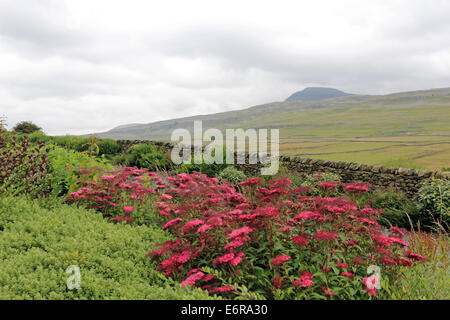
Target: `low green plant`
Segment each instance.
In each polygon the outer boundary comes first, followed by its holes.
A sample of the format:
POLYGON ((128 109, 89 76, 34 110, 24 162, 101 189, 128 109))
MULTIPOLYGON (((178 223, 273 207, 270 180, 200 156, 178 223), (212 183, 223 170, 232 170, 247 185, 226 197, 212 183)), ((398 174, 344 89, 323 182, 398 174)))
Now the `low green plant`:
POLYGON ((179 283, 165 277, 156 270, 156 265, 145 255, 148 251, 148 244, 168 240, 168 235, 164 232, 151 227, 108 223, 100 214, 72 206, 60 204, 55 204, 49 209, 41 207, 38 202, 24 197, 12 198, 0 197, 0 228, 1 232, 0 243, 0 299, 151 299, 190 299, 195 300, 216 298, 197 288, 187 287, 182 288, 179 283), (78 266, 80 271, 80 289, 69 289, 67 285, 68 278, 72 275, 66 273, 69 266, 78 266))
POLYGON ((413 229, 420 225, 424 224, 421 217, 417 202, 414 200, 409 198, 403 193, 393 189, 377 189, 372 193, 368 193, 365 200, 371 204, 373 208, 384 210, 380 215, 380 223, 386 226, 395 226, 408 229, 413 229))
POLYGON ((55 136, 57 137, 52 137, 52 140, 53 144, 57 145, 66 149, 69 149, 74 150, 79 152, 83 152, 88 150, 87 138, 70 136, 55 136))
MULTIPOLYGON (((215 162, 210 164, 205 162, 204 158, 202 158, 202 162, 198 164, 195 162, 195 158, 191 156, 190 163, 183 163, 177 167, 177 172, 182 173, 186 173, 201 172, 205 174, 209 177, 216 177, 224 170, 229 166, 226 160, 228 151, 225 146, 222 153, 223 157, 221 163, 217 163, 215 162)), ((215 157, 215 150, 213 150, 211 154, 212 157, 215 157)))
POLYGON ((234 185, 238 185, 238 183, 243 181, 247 179, 247 177, 245 173, 239 170, 232 166, 230 166, 221 171, 217 176, 217 178, 222 181, 225 180, 232 183, 234 185))
POLYGON ((424 183, 418 192, 417 197, 419 208, 423 216, 427 218, 426 221, 430 220, 431 223, 435 223, 438 227, 448 231, 450 226, 450 181, 446 180, 434 179, 425 183, 424 183))
POLYGON ((414 268, 408 268, 402 267, 401 274, 398 281, 395 285, 390 287, 386 286, 384 288, 389 294, 389 299, 402 300, 447 300, 450 296, 450 275, 448 271, 448 251, 450 239, 447 233, 434 234, 421 231, 417 231, 409 234, 409 249, 420 254, 428 260, 414 268))
POLYGON ((76 151, 54 146, 48 156, 51 164, 52 182, 52 193, 56 195, 63 196, 77 189, 76 182, 82 179, 96 182, 99 174, 105 171, 112 170, 112 167, 104 157, 93 157, 85 153, 81 153, 76 151))
POLYGON ((304 176, 303 181, 300 186, 314 186, 318 184, 318 182, 339 181, 341 181, 341 177, 337 174, 328 172, 317 172, 313 174, 308 174, 304 176))
POLYGON ((50 149, 44 147, 42 143, 38 143, 36 146, 32 146, 25 135, 20 141, 16 136, 8 136, 0 129, 0 194, 8 195, 27 194, 34 196, 38 196, 47 195, 51 189, 51 179, 49 174, 50 168, 50 163, 47 156, 50 149))
MULTIPOLYGON (((282 164, 280 164, 280 168, 279 169, 280 175, 285 177, 291 180, 294 187, 301 187, 303 182, 304 182, 304 175, 300 173, 297 171, 289 169, 282 164)), ((270 176, 263 177, 261 177, 265 180, 271 179, 270 178, 270 176)))
POLYGON ((146 168, 152 171, 171 168, 172 163, 170 157, 170 153, 162 148, 158 146, 151 143, 143 143, 132 146, 126 155, 113 158, 117 163, 122 165, 135 167, 142 168, 146 168))

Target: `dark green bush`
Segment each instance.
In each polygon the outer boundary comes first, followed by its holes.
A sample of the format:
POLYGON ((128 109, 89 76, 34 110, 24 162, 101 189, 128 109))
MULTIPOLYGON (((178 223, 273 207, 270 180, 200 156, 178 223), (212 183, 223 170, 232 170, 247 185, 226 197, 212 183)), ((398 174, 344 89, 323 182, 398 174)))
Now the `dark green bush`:
POLYGON ((417 206, 417 202, 409 198, 404 194, 395 190, 386 189, 382 190, 376 190, 373 194, 369 194, 370 200, 374 209, 383 209, 383 212, 380 216, 380 222, 386 226, 395 226, 409 229, 417 227, 418 223, 423 226, 425 222, 421 216, 417 206))
POLYGON ((135 226, 109 223, 102 218, 101 214, 67 205, 56 204, 50 209, 45 209, 39 206, 38 202, 23 198, 0 198, 0 228, 1 232, 0 243, 0 299, 194 299, 211 299, 206 292, 190 287, 182 288, 179 283, 169 280, 156 271, 156 266, 146 255, 148 251, 148 243, 156 243, 169 239, 165 232, 145 226, 135 226), (81 280, 81 289, 69 290, 66 285, 69 275, 66 271, 71 264, 80 267, 81 280))
POLYGON ((446 180, 434 179, 423 184, 418 193, 417 198, 420 210, 423 216, 427 216, 430 220, 439 224, 448 230, 450 225, 450 181, 446 180))
POLYGON ((19 134, 29 134, 41 130, 41 128, 30 121, 23 121, 18 123, 17 123, 12 130, 14 133, 19 134))
POLYGON ((88 143, 88 138, 69 136, 60 136, 58 137, 53 137, 52 139, 53 143, 64 148, 69 149, 71 149, 80 152, 88 151, 89 148, 88 143))
MULTIPOLYGON (((204 162, 204 158, 202 163, 198 164, 194 163, 194 157, 191 156, 190 163, 183 163, 177 167, 177 172, 189 173, 193 173, 194 171, 201 172, 205 174, 209 177, 216 177, 225 169, 231 165, 227 164, 226 163, 227 148, 226 150, 225 146, 223 150, 223 155, 222 164, 214 163, 209 164, 204 162)), ((211 154, 214 158, 215 154, 215 150, 211 154)))
POLYGON ((119 164, 127 166, 131 166, 141 168, 146 168, 152 171, 160 170, 164 169, 168 169, 172 166, 172 162, 170 158, 170 151, 166 150, 158 146, 151 143, 144 143, 135 145, 129 150, 128 154, 124 155, 120 155, 114 158, 114 161, 119 164))
POLYGON ((36 131, 28 135, 28 138, 31 143, 36 144, 40 142, 45 143, 51 141, 51 137, 47 136, 44 132, 40 131, 36 131))
POLYGON ((102 139, 97 142, 97 144, 99 148, 99 155, 114 155, 120 152, 120 146, 115 140, 109 139, 102 139))

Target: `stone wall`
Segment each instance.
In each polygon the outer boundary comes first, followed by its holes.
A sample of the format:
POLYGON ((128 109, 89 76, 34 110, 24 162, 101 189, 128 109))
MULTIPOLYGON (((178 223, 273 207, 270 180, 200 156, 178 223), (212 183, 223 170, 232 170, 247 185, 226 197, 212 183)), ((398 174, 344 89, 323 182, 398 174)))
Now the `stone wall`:
POLYGON ((385 187, 391 187, 401 191, 410 197, 415 195, 424 182, 434 177, 437 178, 450 180, 450 172, 429 171, 423 170, 400 168, 389 168, 378 165, 370 165, 337 161, 331 161, 297 157, 281 157, 280 162, 289 169, 301 172, 311 173, 319 171, 322 172, 330 172, 339 174, 342 178, 342 182, 363 181, 375 185, 385 187))
MULTIPOLYGON (((423 170, 400 168, 389 168, 378 165, 369 165, 350 162, 334 161, 297 157, 288 157, 280 156, 280 165, 288 169, 304 174, 311 174, 315 172, 330 172, 338 174, 342 177, 342 182, 350 182, 361 181, 383 187, 390 187, 403 192, 408 196, 413 197, 425 181, 432 179, 430 178, 446 179, 450 181, 450 172, 429 171, 423 170)), ((169 143, 161 142, 133 140, 120 140, 116 141, 121 145, 122 152, 126 152, 133 145, 145 142, 150 142, 160 146, 167 150, 171 149, 173 145, 169 143)), ((236 166, 248 175, 256 175, 260 174, 261 164, 253 165, 248 163, 248 155, 245 163, 236 166)))

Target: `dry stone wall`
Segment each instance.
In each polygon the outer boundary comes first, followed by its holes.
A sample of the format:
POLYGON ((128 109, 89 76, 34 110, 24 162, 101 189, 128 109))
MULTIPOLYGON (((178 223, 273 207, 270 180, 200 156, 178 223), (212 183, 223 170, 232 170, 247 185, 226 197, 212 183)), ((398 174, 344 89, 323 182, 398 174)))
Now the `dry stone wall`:
POLYGON ((450 180, 450 172, 429 171, 423 170, 400 168, 388 168, 384 166, 376 165, 371 165, 338 161, 333 161, 296 157, 283 157, 279 160, 286 168, 300 172, 311 173, 319 171, 322 172, 330 172, 339 174, 344 182, 363 181, 378 186, 394 188, 403 192, 409 196, 414 196, 420 188, 424 182, 432 178, 445 179, 450 180))

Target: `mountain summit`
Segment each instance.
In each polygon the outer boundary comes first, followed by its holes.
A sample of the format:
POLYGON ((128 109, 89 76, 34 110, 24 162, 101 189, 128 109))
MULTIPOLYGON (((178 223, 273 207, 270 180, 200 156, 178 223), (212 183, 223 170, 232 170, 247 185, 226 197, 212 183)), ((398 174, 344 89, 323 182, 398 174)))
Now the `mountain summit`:
POLYGON ((296 92, 290 96, 285 100, 286 102, 293 101, 311 101, 338 97, 350 95, 350 94, 344 92, 333 88, 317 87, 308 87, 301 91, 296 92))

